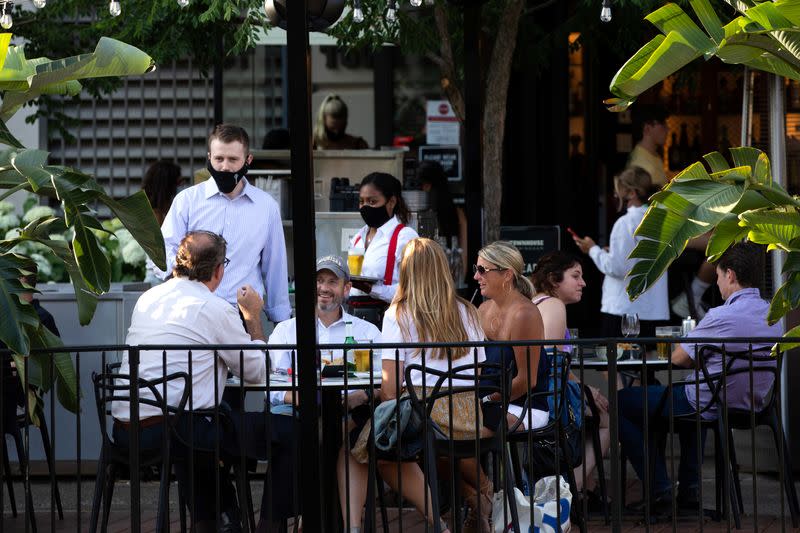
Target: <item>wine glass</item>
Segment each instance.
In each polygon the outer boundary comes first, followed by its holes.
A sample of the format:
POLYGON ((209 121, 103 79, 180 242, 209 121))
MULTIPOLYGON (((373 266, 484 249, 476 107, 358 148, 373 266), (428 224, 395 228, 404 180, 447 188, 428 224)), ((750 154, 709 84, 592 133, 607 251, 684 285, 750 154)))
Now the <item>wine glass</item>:
POLYGON ((638 336, 640 331, 640 325, 639 318, 637 313, 625 313, 622 317, 621 326, 621 330, 624 337, 638 336))

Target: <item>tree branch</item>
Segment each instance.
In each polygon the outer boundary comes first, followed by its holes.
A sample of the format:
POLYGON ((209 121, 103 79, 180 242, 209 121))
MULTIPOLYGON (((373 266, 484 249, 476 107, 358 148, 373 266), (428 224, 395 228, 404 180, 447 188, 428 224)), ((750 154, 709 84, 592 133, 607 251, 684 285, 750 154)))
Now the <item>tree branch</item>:
POLYGON ((548 7, 556 3, 556 0, 547 0, 533 7, 525 9, 524 12, 527 15, 548 7))
POLYGON ((441 42, 440 50, 441 58, 441 63, 436 62, 439 66, 441 76, 440 80, 441 86, 448 98, 458 119, 463 123, 465 115, 465 106, 462 91, 458 88, 455 64, 450 36, 447 22, 447 14, 444 7, 438 2, 434 8, 434 16, 437 29, 441 42))

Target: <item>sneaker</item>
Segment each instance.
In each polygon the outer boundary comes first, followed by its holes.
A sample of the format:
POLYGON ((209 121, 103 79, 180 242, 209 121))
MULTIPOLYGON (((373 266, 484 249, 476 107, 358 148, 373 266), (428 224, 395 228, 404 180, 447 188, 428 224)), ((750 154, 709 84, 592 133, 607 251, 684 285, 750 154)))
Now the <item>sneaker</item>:
POLYGON ((678 493, 676 499, 677 506, 682 509, 697 510, 699 507, 699 487, 686 487, 688 488, 679 487, 678 493))
POLYGON ((686 292, 682 292, 670 301, 671 312, 680 317, 685 317, 690 316, 694 317, 699 321, 704 317, 707 311, 706 306, 701 301, 695 310, 690 309, 688 298, 686 292))

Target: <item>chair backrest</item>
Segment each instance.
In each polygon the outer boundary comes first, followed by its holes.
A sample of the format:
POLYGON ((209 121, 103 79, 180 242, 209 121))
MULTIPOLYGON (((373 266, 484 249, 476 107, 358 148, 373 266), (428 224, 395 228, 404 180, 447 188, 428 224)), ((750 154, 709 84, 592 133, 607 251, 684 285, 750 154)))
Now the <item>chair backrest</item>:
MULTIPOLYGON (((475 393, 477 408, 480 409, 480 403, 504 404, 503 400, 495 401, 487 398, 495 393, 499 393, 501 398, 505 398, 510 385, 510 381, 499 364, 482 362, 456 366, 446 370, 439 370, 416 363, 406 365, 404 370, 406 386, 414 412, 424 420, 430 421, 430 417, 435 405, 438 400, 451 398, 455 394, 470 392, 475 393), (423 377, 422 384, 417 388, 412 385, 412 372, 421 372, 423 377), (427 385, 429 376, 435 377, 436 381, 432 387, 427 385), (451 387, 452 382, 470 383, 471 385, 451 387)), ((435 423, 431 425, 439 438, 449 438, 449 434, 444 432, 435 423)))
MULTIPOLYGON (((523 414, 528 413, 530 406, 534 403, 534 399, 541 398, 546 401, 550 409, 550 422, 542 427, 527 430, 537 432, 550 432, 559 425, 559 419, 564 425, 568 417, 568 384, 570 372, 571 356, 570 352, 542 350, 540 354, 548 368, 547 372, 548 390, 535 392, 530 389, 526 396, 523 409, 523 414)), ((521 430, 527 418, 523 416, 507 429, 511 433, 521 430)))
MULTIPOLYGON (((772 377, 773 387, 780 374, 776 364, 764 364, 768 363, 777 363, 777 358, 771 355, 768 347, 759 350, 735 351, 727 351, 724 346, 710 345, 702 345, 698 347, 696 362, 700 371, 695 373, 695 379, 686 382, 688 387, 706 384, 711 394, 711 400, 706 404, 701 406, 700 413, 706 412, 717 406, 722 406, 726 393, 726 387, 722 385, 727 382, 731 377, 750 373, 752 368, 753 374, 759 373, 768 374, 772 377), (722 371, 712 372, 707 365, 713 356, 720 356, 723 364, 722 371), (735 367, 736 363, 742 361, 748 364, 735 367)), ((775 400, 774 391, 770 396, 770 403, 775 400)))
POLYGON ((107 428, 107 418, 111 413, 111 403, 115 401, 127 402, 129 406, 149 405, 155 407, 161 411, 171 429, 172 429, 183 414, 191 389, 191 382, 187 373, 183 372, 177 372, 152 380, 138 378, 138 391, 146 390, 153 394, 151 398, 139 394, 138 404, 131 402, 131 376, 126 374, 108 373, 92 374, 98 419, 102 430, 104 445, 110 444, 107 428), (167 383, 176 380, 183 380, 182 391, 178 403, 174 405, 169 405, 160 392, 158 385, 166 387, 167 383))

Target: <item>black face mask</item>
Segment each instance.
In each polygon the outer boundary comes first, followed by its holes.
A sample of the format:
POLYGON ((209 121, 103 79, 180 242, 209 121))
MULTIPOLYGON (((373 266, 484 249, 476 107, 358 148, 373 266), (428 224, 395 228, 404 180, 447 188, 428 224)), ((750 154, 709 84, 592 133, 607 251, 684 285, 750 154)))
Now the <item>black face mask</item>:
POLYGON ((232 192, 240 180, 244 178, 248 171, 248 164, 244 163, 242 167, 237 171, 233 172, 227 171, 220 171, 213 168, 210 160, 207 160, 207 164, 206 167, 216 183, 220 192, 224 193, 228 193, 232 192))
POLYGON ((363 219, 368 226, 374 228, 379 228, 391 219, 391 216, 385 206, 373 207, 365 205, 360 208, 360 213, 363 219))

